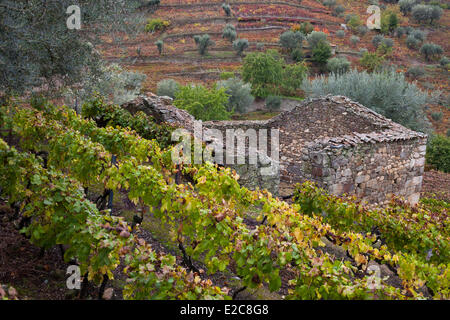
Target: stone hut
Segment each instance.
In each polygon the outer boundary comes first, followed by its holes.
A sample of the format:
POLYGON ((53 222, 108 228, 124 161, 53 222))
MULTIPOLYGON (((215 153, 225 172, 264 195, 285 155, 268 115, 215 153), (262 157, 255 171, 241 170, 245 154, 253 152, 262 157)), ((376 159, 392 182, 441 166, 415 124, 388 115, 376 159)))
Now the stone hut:
MULTIPOLYGON (((240 182, 250 188, 265 188, 277 195, 288 196, 293 193, 294 185, 308 180, 313 181, 330 192, 337 195, 347 194, 356 196, 370 203, 384 204, 392 195, 402 196, 414 205, 419 200, 424 169, 427 136, 406 128, 343 96, 328 96, 319 98, 305 100, 290 111, 284 112, 269 120, 261 121, 218 121, 204 122, 204 140, 208 141, 207 134, 209 129, 217 129, 222 132, 225 146, 226 132, 231 129, 235 130, 243 129, 236 134, 237 138, 244 136, 249 147, 249 132, 253 130, 257 132, 259 141, 264 134, 270 143, 273 131, 278 132, 279 146, 279 155, 274 157, 270 146, 264 151, 258 143, 258 161, 254 164, 231 164, 241 177, 240 182), (269 167, 276 168, 273 174, 262 174, 262 169, 269 167)), ((154 97, 153 105, 159 105, 159 108, 151 107, 154 113, 156 109, 165 110, 164 103, 154 97)), ((188 116, 186 123, 188 128, 192 128, 192 117, 188 116)), ((171 112, 164 111, 164 115, 171 113, 181 116, 170 107, 171 112)), ((163 117, 163 121, 174 122, 163 117)), ((165 99, 166 105, 171 102, 165 99)), ((245 154, 248 158, 248 147, 245 154)))

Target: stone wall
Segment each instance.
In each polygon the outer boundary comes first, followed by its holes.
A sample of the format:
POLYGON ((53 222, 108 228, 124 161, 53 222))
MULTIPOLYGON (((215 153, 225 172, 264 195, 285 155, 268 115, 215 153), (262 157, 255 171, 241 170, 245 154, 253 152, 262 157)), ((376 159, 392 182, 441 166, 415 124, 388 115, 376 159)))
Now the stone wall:
MULTIPOLYGON (((427 136, 408 129, 343 96, 327 96, 321 98, 305 100, 292 110, 284 112, 270 120, 260 121, 212 121, 203 123, 202 139, 206 142, 215 141, 209 137, 211 129, 218 129, 222 134, 222 143, 225 148, 227 141, 227 130, 243 130, 236 135, 241 139, 245 139, 245 164, 224 164, 235 169, 240 176, 240 183, 251 189, 264 188, 276 195, 287 196, 292 194, 295 184, 309 180, 315 182, 332 193, 338 195, 346 194, 355 195, 369 202, 383 204, 392 195, 403 196, 412 203, 417 203, 420 193, 424 168, 427 136), (267 141, 271 142, 271 134, 276 128, 279 133, 279 158, 273 155, 270 144, 266 144, 267 150, 261 149, 259 132, 266 132, 267 141), (252 165, 248 160, 249 140, 245 134, 255 129, 258 139, 258 161, 252 165)), ((139 98, 125 106, 130 112, 144 111, 159 121, 173 123, 194 132, 194 118, 186 112, 171 106, 171 98, 151 96, 139 98)), ((239 156, 235 151, 233 157, 239 156)))

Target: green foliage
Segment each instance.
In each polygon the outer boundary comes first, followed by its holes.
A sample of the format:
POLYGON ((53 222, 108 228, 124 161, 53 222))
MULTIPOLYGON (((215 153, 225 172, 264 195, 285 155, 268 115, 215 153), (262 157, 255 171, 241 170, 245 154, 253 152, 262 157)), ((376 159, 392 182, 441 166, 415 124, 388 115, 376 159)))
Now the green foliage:
POLYGON ((450 129, 448 129, 446 133, 447 138, 450 138, 450 129))
POLYGON ((23 91, 39 87, 42 93, 50 97, 61 96, 60 89, 72 85, 74 90, 89 90, 89 86, 98 84, 94 79, 101 81, 105 77, 102 73, 107 68, 100 55, 94 48, 98 45, 104 44, 105 37, 93 36, 103 34, 116 34, 119 40, 126 36, 132 36, 141 29, 144 23, 144 14, 136 10, 139 5, 139 0, 122 1, 110 0, 88 0, 82 1, 81 31, 71 30, 67 27, 66 22, 70 16, 66 12, 67 8, 75 3, 71 0, 50 1, 31 0, 27 1, 2 1, 0 7, 0 44, 0 95, 12 95, 17 94, 22 97, 23 91))
POLYGON ((448 218, 445 213, 449 205, 445 203, 424 203, 415 208, 398 199, 393 199, 384 209, 378 208, 370 210, 359 204, 355 197, 347 197, 341 198, 329 194, 324 190, 311 183, 307 182, 302 185, 297 185, 294 197, 294 201, 301 206, 304 213, 311 216, 319 215, 336 230, 345 231, 357 231, 365 234, 373 233, 376 229, 379 233, 379 238, 391 249, 419 255, 422 261, 430 260, 437 264, 446 263, 450 257, 450 244, 446 239, 449 235, 449 230, 445 227, 448 218), (431 250, 432 255, 428 254, 431 250), (432 207, 433 211, 428 208, 432 207))
POLYGON ((435 121, 441 121, 443 117, 443 112, 433 112, 431 115, 432 119, 435 121))
POLYGON ((269 110, 274 111, 279 110, 281 105, 282 100, 281 97, 277 96, 269 95, 266 99, 265 104, 266 102, 266 106, 269 110))
POLYGON ((251 94, 251 85, 237 78, 231 77, 229 79, 218 82, 217 87, 220 88, 225 88, 225 92, 230 96, 228 97, 227 110, 229 112, 233 112, 246 113, 247 109, 253 102, 254 98, 251 94))
POLYGON ((179 108, 187 111, 197 119, 205 121, 214 120, 226 120, 230 119, 231 113, 227 111, 226 105, 227 105, 229 96, 225 92, 225 88, 220 88, 214 87, 209 89, 201 85, 190 85, 186 86, 182 86, 175 96, 174 105, 179 108))
POLYGON ((246 49, 249 47, 249 43, 247 39, 238 39, 233 42, 233 48, 237 53, 237 55, 241 56, 245 49, 246 49))
POLYGON ((293 50, 291 54, 291 58, 296 62, 301 62, 303 60, 304 56, 303 50, 299 48, 297 48, 293 50))
POLYGON ((422 43, 421 40, 418 39, 412 35, 408 35, 408 37, 406 39, 406 44, 409 49, 415 49, 419 48, 420 44, 422 43))
POLYGON ((159 54, 161 55, 163 51, 164 43, 162 40, 159 40, 155 42, 155 44, 157 47, 159 54))
POLYGON ((99 127, 105 127, 109 126, 114 127, 119 126, 123 128, 130 128, 133 130, 143 138, 150 140, 155 139, 163 149, 172 145, 171 139, 171 135, 174 129, 173 127, 165 124, 160 124, 156 123, 155 119, 142 112, 139 112, 134 115, 119 106, 105 103, 102 97, 96 96, 82 105, 82 113, 83 117, 94 120, 99 127))
POLYGON ((424 31, 418 30, 412 30, 409 35, 421 41, 421 42, 425 41, 426 37, 426 35, 424 31))
POLYGON ((229 4, 223 3, 222 6, 222 8, 228 18, 229 17, 231 16, 231 8, 229 4))
POLYGON ((257 52, 248 54, 244 60, 242 72, 242 77, 245 82, 251 83, 252 87, 252 94, 257 97, 266 97, 271 93, 277 93, 278 88, 282 78, 283 65, 284 63, 278 53, 273 50, 269 50, 265 53, 261 53, 257 52))
POLYGON ((290 30, 281 34, 280 37, 279 41, 282 47, 286 49, 290 52, 297 48, 302 48, 302 44, 305 39, 305 37, 303 33, 298 31, 299 32, 294 32, 290 30))
POLYGON ((340 38, 344 38, 345 36, 345 31, 343 30, 339 30, 336 32, 336 36, 338 36, 340 38))
POLYGON ((328 6, 330 9, 334 7, 335 5, 336 7, 336 0, 323 0, 323 4, 324 6, 328 6))
POLYGON ((398 73, 394 70, 386 70, 370 73, 353 70, 343 74, 332 74, 328 77, 322 76, 310 81, 305 81, 302 88, 309 96, 315 97, 329 94, 346 96, 354 100, 394 121, 414 130, 424 132, 428 132, 430 125, 423 110, 426 104, 430 102, 431 98, 428 94, 423 92, 413 83, 408 82, 402 73, 398 73))
POLYGON ((450 138, 442 135, 436 135, 431 137, 429 141, 426 156, 426 162, 434 167, 438 170, 448 173, 450 173, 450 138))
POLYGON ((382 35, 377 35, 379 34, 375 35, 372 39, 372 44, 376 47, 374 48, 378 48, 378 47, 382 42, 384 38, 384 36, 382 35))
POLYGON ((385 55, 389 55, 391 54, 394 43, 392 39, 388 38, 383 38, 380 45, 377 48, 377 52, 378 54, 383 56, 385 55))
POLYGON ((322 41, 321 41, 313 48, 312 53, 312 55, 311 60, 319 65, 323 65, 327 63, 328 59, 331 57, 332 53, 331 48, 328 42, 322 41))
POLYGON ((449 58, 445 56, 443 56, 440 60, 439 62, 442 67, 447 67, 450 63, 450 58, 449 58))
POLYGON ((407 72, 406 71, 406 75, 411 77, 415 79, 416 79, 424 75, 425 75, 425 70, 420 66, 414 66, 410 68, 409 68, 407 72))
POLYGON ((161 31, 164 30, 170 26, 170 21, 164 20, 160 18, 156 18, 152 19, 149 19, 145 27, 145 31, 153 33, 157 31, 161 31))
POLYGON ((334 16, 338 16, 342 14, 347 10, 344 9, 346 8, 341 5, 336 5, 338 6, 335 6, 333 10, 333 14, 334 16))
POLYGON ((220 79, 223 80, 229 80, 227 79, 233 78, 235 77, 235 73, 233 72, 229 72, 225 71, 220 74, 220 79))
POLYGON ((405 16, 411 12, 413 7, 417 4, 417 0, 401 0, 398 2, 400 10, 405 16))
POLYGON ((357 31, 358 29, 362 24, 360 17, 357 15, 352 15, 352 16, 348 22, 347 23, 349 26, 353 31, 357 31))
POLYGON ((222 36, 222 38, 227 39, 231 42, 235 41, 237 37, 237 33, 235 28, 234 25, 230 24, 227 24, 223 31, 222 36))
POLYGON ((388 11, 384 11, 381 17, 381 32, 385 34, 391 33, 392 32, 398 27, 399 21, 397 16, 395 12, 388 11))
POLYGON ((285 65, 283 70, 281 86, 285 94, 292 96, 296 95, 298 89, 300 89, 303 82, 307 77, 308 73, 308 69, 305 63, 294 63, 296 64, 285 65))
POLYGON ((327 69, 331 72, 336 74, 343 73, 349 71, 351 63, 344 57, 336 57, 328 60, 327 65, 327 69))
POLYGON ((369 30, 367 27, 368 26, 362 25, 357 28, 357 33, 361 36, 365 36, 369 30))
POLYGON ((350 38, 350 42, 353 43, 351 44, 355 46, 358 42, 359 44, 360 38, 358 36, 352 35, 350 38))
POLYGON ((199 54, 201 55, 205 55, 207 53, 208 47, 213 46, 215 45, 214 41, 211 40, 209 35, 207 34, 203 34, 205 35, 198 35, 194 36, 194 40, 197 46, 199 54))
POLYGON ((443 50, 441 46, 433 43, 425 43, 420 49, 420 53, 426 57, 424 58, 428 61, 430 61, 435 58, 440 56, 443 52, 443 50))
POLYGON ((316 31, 312 31, 307 37, 307 41, 311 50, 313 50, 322 42, 327 42, 327 36, 325 33, 316 31))
POLYGON ((178 82, 172 79, 164 79, 160 81, 159 81, 157 85, 157 95, 160 96, 167 96, 172 98, 173 99, 175 98, 176 94, 179 90, 180 86, 178 82))
POLYGON ((313 25, 309 22, 302 22, 300 25, 299 31, 303 33, 306 36, 310 34, 314 29, 313 25))
POLYGON ((420 23, 428 23, 432 24, 440 19, 443 13, 443 9, 437 6, 433 6, 420 4, 416 4, 412 9, 411 15, 414 20, 420 23))

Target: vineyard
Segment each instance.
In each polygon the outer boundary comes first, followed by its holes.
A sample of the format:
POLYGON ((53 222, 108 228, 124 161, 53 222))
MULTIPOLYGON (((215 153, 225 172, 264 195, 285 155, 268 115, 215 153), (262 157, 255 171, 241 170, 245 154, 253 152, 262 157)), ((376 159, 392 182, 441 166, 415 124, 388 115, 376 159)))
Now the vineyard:
POLYGON ((122 289, 124 299, 224 299, 239 298, 239 292, 261 290, 276 293, 280 299, 449 299, 450 278, 448 249, 450 239, 448 203, 425 198, 418 207, 410 207, 395 198, 387 209, 369 209, 356 201, 333 197, 311 184, 298 185, 293 205, 282 201, 265 191, 251 191, 238 185, 236 172, 209 164, 175 166, 171 160, 172 147, 167 138, 172 129, 156 125, 151 127, 142 126, 126 112, 96 99, 84 105, 81 116, 70 109, 45 103, 26 106, 11 102, 1 107, 0 126, 3 137, 0 143, 0 181, 1 195, 12 209, 5 218, 14 223, 31 243, 45 250, 60 246, 65 262, 71 261, 80 267, 83 280, 80 296, 84 296, 88 283, 98 287, 100 297, 108 282, 118 276, 125 280, 122 289), (158 223, 175 249, 175 255, 156 252, 139 234, 148 218, 158 223), (113 194, 122 194, 139 208, 131 222, 107 205, 113 194), (214 283, 216 274, 239 279, 232 287, 214 283), (374 274, 376 270, 386 270, 390 276, 374 274))

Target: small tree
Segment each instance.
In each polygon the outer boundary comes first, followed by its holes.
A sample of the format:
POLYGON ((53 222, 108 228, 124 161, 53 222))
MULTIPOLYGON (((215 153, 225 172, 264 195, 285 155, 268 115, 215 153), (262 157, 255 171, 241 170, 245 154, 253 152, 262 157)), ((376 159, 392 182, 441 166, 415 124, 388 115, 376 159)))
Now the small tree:
POLYGON ((164 44, 165 43, 161 40, 159 40, 155 42, 155 44, 157 47, 159 54, 162 55, 164 44))
POLYGON ((338 36, 340 38, 344 38, 345 36, 345 31, 343 30, 339 30, 336 32, 336 36, 338 36))
POLYGON ((324 6, 328 6, 330 9, 334 7, 336 4, 336 0, 324 0, 323 3, 324 6))
POLYGON ((333 13, 334 16, 339 16, 345 12, 345 8, 342 5, 338 5, 334 8, 333 13))
POLYGON ((274 111, 279 110, 282 102, 281 97, 271 95, 266 98, 266 106, 269 110, 274 111))
POLYGON ((360 63, 364 68, 370 72, 372 72, 380 67, 384 60, 384 58, 380 56, 379 57, 376 53, 364 52, 362 58, 360 59, 360 63))
POLYGON ((327 42, 327 36, 325 33, 316 31, 312 31, 307 37, 307 39, 310 49, 312 50, 321 42, 327 42))
POLYGON ((367 27, 368 26, 362 25, 358 27, 357 30, 358 34, 362 36, 365 36, 366 34, 369 30, 367 27))
POLYGON ((385 11, 382 16, 381 19, 381 32, 385 34, 390 33, 395 30, 398 26, 398 18, 395 12, 385 11))
POLYGON ((252 87, 252 95, 259 97, 266 97, 271 93, 278 93, 279 85, 282 80, 283 62, 277 51, 273 50, 269 50, 265 53, 259 52, 253 52, 247 55, 244 59, 242 70, 242 76, 244 81, 250 83, 252 87))
POLYGON ((233 112, 246 113, 247 109, 253 102, 254 98, 251 94, 251 84, 245 83, 241 80, 237 78, 230 78, 224 81, 220 81, 216 84, 218 88, 225 88, 226 92, 229 96, 227 106, 227 112, 233 112))
POLYGON ((372 39, 372 43, 376 48, 381 44, 384 39, 384 36, 380 35, 375 35, 372 39))
POLYGON ((302 46, 303 41, 305 40, 305 36, 300 32, 294 32, 290 30, 281 34, 280 37, 279 41, 282 47, 286 49, 290 52, 295 49, 297 48, 301 48, 302 46))
POLYGON ((200 55, 204 55, 207 53, 208 47, 213 46, 216 44, 211 40, 209 35, 207 34, 203 34, 205 35, 198 35, 194 36, 194 40, 197 45, 200 55))
POLYGON ((416 79, 424 75, 425 74, 425 70, 420 66, 414 66, 410 68, 409 68, 405 74, 410 77, 414 79, 416 79))
POLYGON ((175 80, 171 79, 166 79, 159 81, 157 85, 157 95, 160 96, 167 96, 173 98, 175 98, 176 94, 179 90, 180 89, 180 85, 175 80))
POLYGON ((344 57, 336 57, 328 60, 327 65, 327 69, 331 72, 336 74, 343 73, 347 72, 350 68, 351 63, 344 57))
POLYGON ((450 174, 450 138, 446 137, 442 135, 436 135, 431 138, 427 148, 426 159, 427 163, 431 165, 437 169, 450 174))
POLYGON ((222 9, 223 9, 227 17, 230 17, 231 15, 231 8, 229 4, 223 3, 222 5, 222 9))
POLYGON ((414 35, 409 35, 406 39, 406 44, 409 49, 416 49, 420 47, 421 41, 413 36, 414 35))
POLYGON ((289 95, 295 95, 300 88, 303 82, 307 78, 308 72, 308 68, 305 63, 295 63, 297 64, 285 65, 283 72, 283 76, 282 74, 283 79, 281 84, 284 91, 289 95))
POLYGON ((236 51, 238 56, 241 56, 244 50, 248 48, 249 47, 249 43, 247 39, 238 39, 233 42, 233 47, 235 51, 236 51))
POLYGON ((421 47, 420 52, 423 56, 424 55, 426 60, 429 61, 430 61, 437 56, 440 56, 443 52, 443 50, 441 46, 433 43, 426 43, 421 47))
POLYGON ((223 31, 222 36, 222 38, 227 39, 232 43, 235 39, 236 41, 237 35, 236 28, 231 24, 227 24, 223 31))
POLYGON ((213 88, 209 89, 201 85, 190 85, 186 86, 182 86, 175 96, 174 105, 179 108, 185 110, 195 117, 196 119, 205 121, 216 120, 228 120, 232 114, 226 110, 226 106, 228 102, 228 96, 225 91, 225 88, 217 88, 215 85, 213 88))
POLYGON ((361 39, 357 36, 353 35, 350 37, 350 41, 354 47, 360 40, 361 39))
POLYGON ((352 15, 352 16, 348 22, 349 27, 354 31, 357 31, 358 27, 359 27, 363 24, 362 23, 359 16, 357 15, 352 15))
POLYGON ((400 10, 402 13, 405 16, 411 12, 413 7, 417 4, 417 1, 415 0, 401 0, 398 2, 400 10))
POLYGON ((428 5, 416 4, 412 9, 412 10, 411 14, 413 19, 420 23, 427 23, 427 22, 431 24, 436 21, 439 20, 443 13, 443 11, 441 7, 428 5))
POLYGON ((320 41, 314 48, 312 51, 312 56, 311 60, 315 62, 317 64, 321 66, 325 65, 330 57, 331 57, 332 53, 330 45, 325 41, 320 41))
POLYGON ((304 57, 304 54, 302 50, 303 49, 297 48, 293 50, 291 54, 291 58, 296 62, 298 62, 302 61, 304 57))
POLYGON ((310 34, 310 33, 314 31, 314 29, 313 25, 309 22, 304 22, 302 23, 301 24, 299 30, 301 32, 306 36, 310 34))

